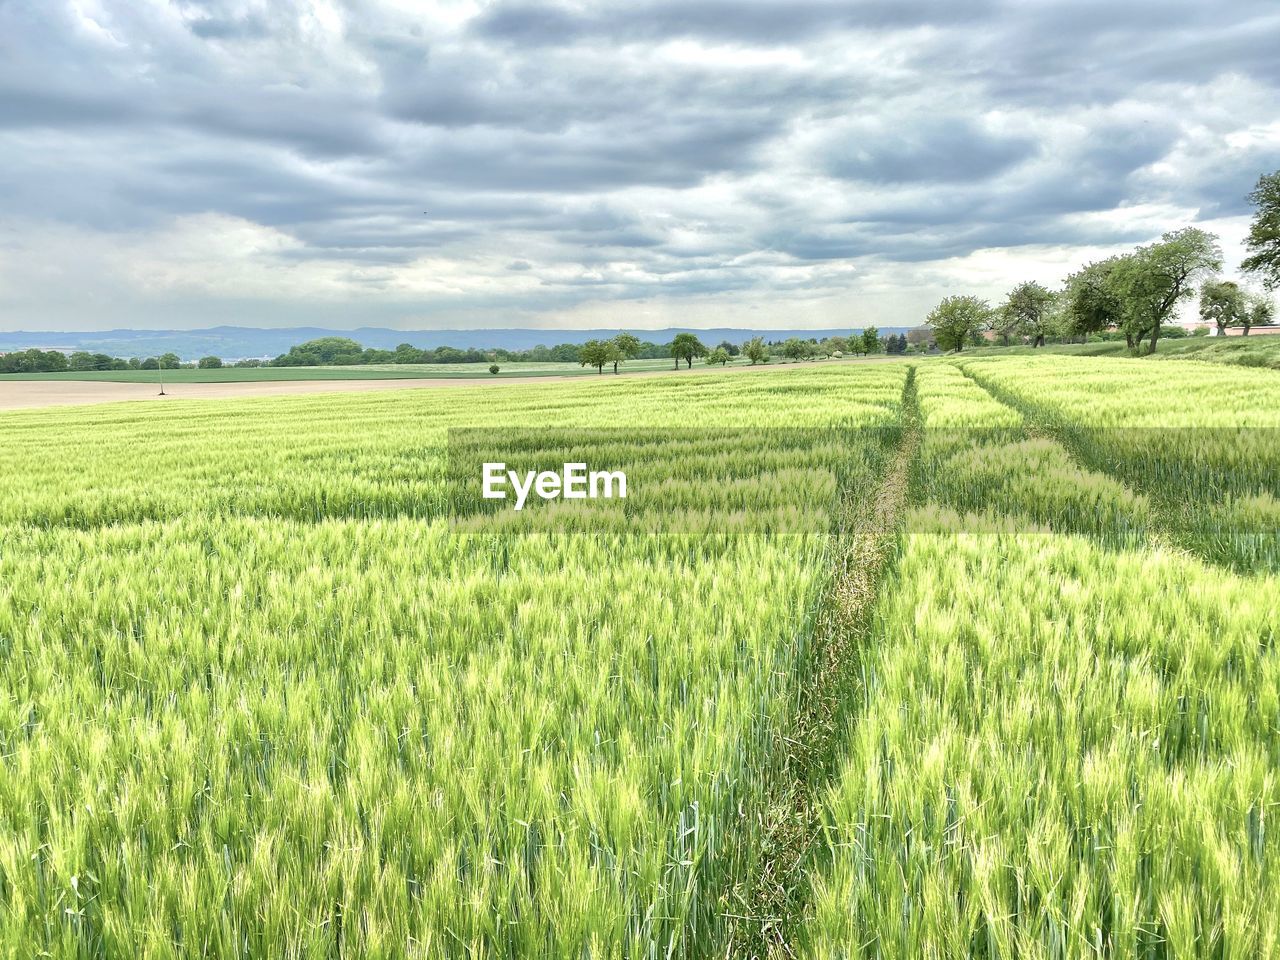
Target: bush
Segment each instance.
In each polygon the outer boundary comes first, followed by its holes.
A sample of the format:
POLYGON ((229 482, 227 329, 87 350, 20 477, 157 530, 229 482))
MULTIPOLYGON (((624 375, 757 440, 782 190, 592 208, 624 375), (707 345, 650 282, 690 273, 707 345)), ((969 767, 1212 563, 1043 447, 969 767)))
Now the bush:
POLYGON ((500 369, 499 365, 495 363, 490 365, 488 369, 490 374, 495 375, 499 373, 500 369))

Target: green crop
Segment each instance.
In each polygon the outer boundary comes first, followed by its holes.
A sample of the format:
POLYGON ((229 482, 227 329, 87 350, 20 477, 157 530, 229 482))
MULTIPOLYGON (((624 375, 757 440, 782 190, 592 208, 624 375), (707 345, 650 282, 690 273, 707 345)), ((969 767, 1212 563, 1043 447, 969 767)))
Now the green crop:
POLYGON ((1280 956, 1280 679, 1276 464, 1265 433, 1280 425, 1280 390, 1264 370, 1064 356, 947 360, 892 363, 437 390, 70 408, 0 415, 0 956, 112 958, 721 957, 733 923, 760 924, 809 957, 1256 959, 1280 956), (552 468, 569 456, 637 477, 635 497, 578 507, 558 500, 517 516, 458 497, 491 450, 552 468), (798 767, 779 762, 819 670, 849 672, 845 698, 799 792, 775 779, 798 767), (912 510, 884 515, 885 562, 874 576, 849 576, 861 505, 901 503, 873 493, 909 473, 912 510), (823 648, 833 597, 847 605, 849 642, 823 648), (800 879, 754 904, 753 873, 800 879), (770 804, 796 796, 806 807, 792 832, 770 804))
MULTIPOLYGON (((890 958, 1273 957, 1280 949, 1280 848, 1267 833, 1280 805, 1280 650, 1280 581, 1233 575, 1163 546, 1149 524, 1150 504, 1113 477, 1080 468, 1053 439, 1037 434, 951 366, 926 365, 917 377, 926 430, 919 482, 922 504, 910 517, 896 576, 882 591, 864 664, 866 702, 848 733, 848 756, 826 799, 824 861, 812 876, 812 921, 799 933, 808 956, 890 958)), ((1057 378, 1067 364, 1020 361, 981 363, 983 374, 1055 397, 1076 389, 1077 377, 1057 378)), ((1058 405, 1060 415, 1087 424, 1102 387, 1126 389, 1108 377, 1118 361, 1105 361, 1090 376, 1093 387, 1058 405)))
MULTIPOLYGON (((734 876, 740 811, 760 788, 763 755, 790 700, 822 582, 834 478, 867 489, 880 452, 876 429, 896 424, 905 366, 860 369, 559 385, 63 410, 0 417, 0 758, 0 954, 121 957, 702 956, 722 923, 719 893, 734 876), (841 433, 839 463, 827 443, 775 463, 759 448, 750 463, 786 477, 796 502, 813 504, 821 522, 807 535, 602 531, 513 535, 455 530, 445 510, 448 427, 615 428, 619 425, 730 430, 729 437, 786 426, 841 433)), ((712 503, 725 454, 656 443, 627 457, 656 461, 684 509, 712 503)))

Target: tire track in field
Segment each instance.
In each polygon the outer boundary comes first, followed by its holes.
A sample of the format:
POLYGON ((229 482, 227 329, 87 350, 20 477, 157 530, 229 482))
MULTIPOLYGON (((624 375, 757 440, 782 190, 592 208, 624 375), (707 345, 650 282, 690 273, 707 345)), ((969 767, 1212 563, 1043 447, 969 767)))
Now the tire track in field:
POLYGON ((883 575, 896 556, 899 536, 909 504, 911 482, 921 442, 914 366, 909 369, 902 396, 902 435, 871 498, 852 490, 843 491, 833 537, 835 570, 816 619, 812 648, 791 716, 778 734, 767 772, 766 797, 757 812, 744 812, 744 830, 754 846, 745 853, 745 877, 726 894, 727 940, 717 955, 729 958, 795 958, 797 933, 808 914, 812 855, 821 838, 821 796, 839 769, 847 721, 861 706, 864 698, 862 664, 869 635, 870 616, 883 575))
POLYGON ((962 364, 956 364, 962 374, 998 402, 1020 414, 1024 419, 1028 433, 1044 436, 1059 444, 1082 469, 1109 477, 1129 490, 1146 497, 1151 505, 1151 512, 1146 518, 1146 540, 1149 547, 1175 551, 1208 565, 1239 574, 1259 573, 1258 567, 1211 554, 1202 542, 1197 541, 1195 533, 1179 511, 1183 504, 1169 491, 1147 483, 1134 482, 1104 458, 1089 455, 1076 437, 1055 418, 1024 397, 988 381, 962 364))

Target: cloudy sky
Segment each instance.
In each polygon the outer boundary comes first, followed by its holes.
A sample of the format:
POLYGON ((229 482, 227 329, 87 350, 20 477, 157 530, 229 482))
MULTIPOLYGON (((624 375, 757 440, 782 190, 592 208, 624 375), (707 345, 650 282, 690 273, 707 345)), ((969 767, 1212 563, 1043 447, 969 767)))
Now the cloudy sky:
POLYGON ((1022 278, 1054 282, 1081 263, 1194 221, 1220 233, 1232 269, 1249 219, 1245 197, 1260 174, 1280 168, 1280 6, 1273 0, 640 0, 636 2, 477 2, 462 0, 0 0, 0 329, 322 325, 339 327, 664 326, 811 327, 914 324, 942 294, 971 291, 994 299, 1022 278))

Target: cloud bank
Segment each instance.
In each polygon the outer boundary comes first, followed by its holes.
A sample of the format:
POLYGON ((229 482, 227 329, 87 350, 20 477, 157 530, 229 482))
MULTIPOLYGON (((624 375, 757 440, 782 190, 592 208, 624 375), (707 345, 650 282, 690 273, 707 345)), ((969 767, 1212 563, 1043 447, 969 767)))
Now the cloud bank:
POLYGON ((995 297, 1021 278, 1053 282, 1082 262, 1194 221, 1222 232, 1230 261, 1238 261, 1248 192, 1259 174, 1280 167, 1280 9, 1270 0, 1215 5, 1196 0, 869 0, 415 3, 405 0, 0 0, 0 329, 208 326, 212 324, 436 327, 553 326, 817 326, 915 324, 940 295, 961 290, 995 297))

